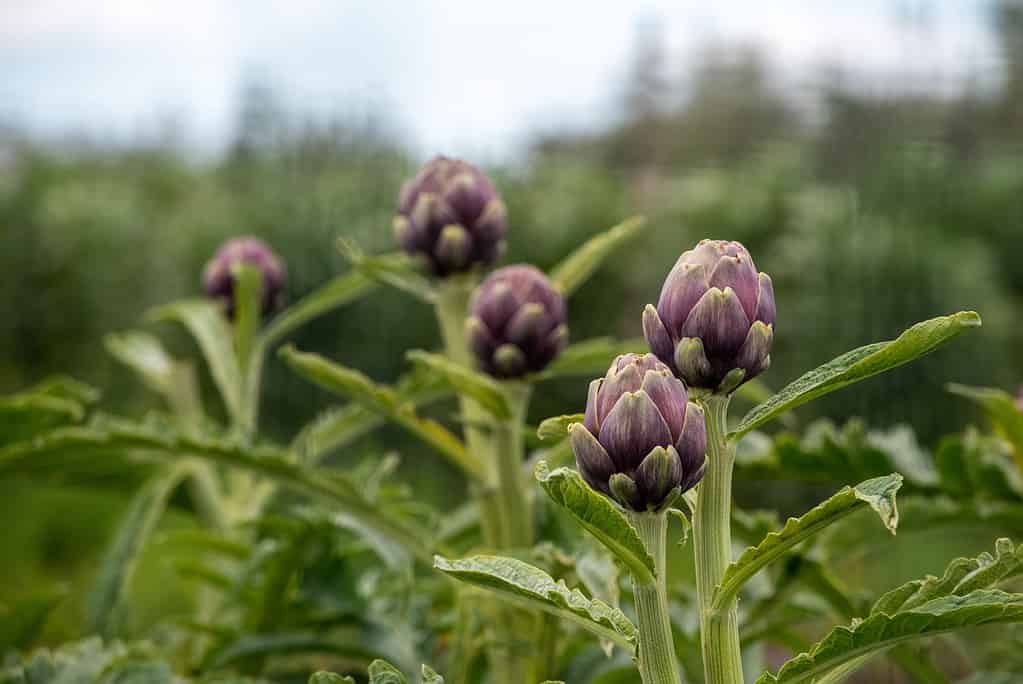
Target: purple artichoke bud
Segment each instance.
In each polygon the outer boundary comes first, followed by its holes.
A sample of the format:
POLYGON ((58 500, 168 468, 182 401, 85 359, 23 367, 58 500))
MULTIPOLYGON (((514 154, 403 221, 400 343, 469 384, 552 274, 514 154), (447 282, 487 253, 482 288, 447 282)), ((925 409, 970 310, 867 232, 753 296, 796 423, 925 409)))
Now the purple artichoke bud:
POLYGON ((590 486, 635 511, 657 510, 670 503, 676 495, 695 486, 704 474, 706 443, 704 415, 701 407, 689 401, 685 385, 652 354, 625 354, 616 358, 604 378, 590 383, 584 422, 570 425, 569 434, 579 472, 590 486))
POLYGON ((283 302, 283 290, 286 279, 286 269, 266 243, 252 236, 243 236, 230 239, 221 245, 213 258, 206 264, 203 277, 204 288, 209 296, 222 302, 229 318, 233 318, 235 309, 233 268, 236 263, 250 264, 259 269, 262 275, 261 312, 264 316, 280 308, 283 302))
POLYGON ((1016 403, 1017 408, 1023 413, 1023 385, 1021 385, 1018 390, 1017 394, 1016 403))
POLYGON ((563 297, 552 285, 544 273, 530 265, 514 265, 496 270, 485 279, 475 294, 466 324, 466 333, 469 345, 480 365, 488 374, 502 378, 513 378, 541 370, 557 356, 567 343, 566 309, 563 297))
POLYGON ((729 392, 764 371, 769 365, 776 309, 771 278, 765 273, 758 273, 751 257, 743 245, 733 241, 703 240, 693 249, 682 254, 665 280, 656 309, 648 304, 643 315, 644 333, 652 352, 672 369, 689 387, 729 392))
POLYGON ((436 275, 443 277, 453 273, 469 270, 475 265, 492 263, 500 254, 506 229, 506 214, 505 207, 492 183, 478 168, 462 160, 438 156, 424 166, 415 177, 403 186, 400 196, 398 213, 393 222, 398 242, 407 253, 424 255, 436 275))

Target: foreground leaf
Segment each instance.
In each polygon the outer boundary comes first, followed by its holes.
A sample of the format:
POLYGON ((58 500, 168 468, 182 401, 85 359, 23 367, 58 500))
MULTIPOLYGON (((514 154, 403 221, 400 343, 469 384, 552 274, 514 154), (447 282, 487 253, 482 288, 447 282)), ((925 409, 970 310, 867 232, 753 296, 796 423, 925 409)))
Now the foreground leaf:
POLYGON ((444 356, 419 350, 411 350, 405 356, 415 363, 423 365, 444 379, 461 394, 472 398, 492 415, 500 420, 510 418, 511 412, 506 395, 499 384, 488 376, 454 362, 444 356))
POLYGON ((311 675, 308 684, 355 684, 355 680, 349 676, 342 676, 332 672, 320 671, 311 675))
POLYGON ((1023 621, 1023 595, 994 590, 978 590, 962 596, 946 596, 932 600, 914 608, 893 614, 877 613, 848 627, 837 627, 808 651, 785 663, 776 674, 766 673, 757 680, 757 684, 810 684, 837 683, 867 662, 872 657, 894 646, 918 639, 980 625, 1023 621))
POLYGON ((655 574, 655 563, 635 529, 620 509, 607 498, 591 489, 575 470, 563 467, 550 471, 545 461, 540 461, 535 468, 536 479, 553 501, 565 510, 584 528, 626 565, 639 582, 652 584, 655 574))
POLYGON ((415 260, 403 253, 396 253, 372 256, 368 256, 351 240, 340 238, 337 242, 338 249, 357 271, 370 280, 390 285, 427 303, 436 302, 436 292, 432 281, 417 270, 415 260))
POLYGON ((556 582, 544 571, 516 559, 491 556, 480 556, 459 560, 450 560, 437 556, 434 561, 435 568, 457 579, 494 592, 505 600, 524 608, 541 610, 576 624, 635 653, 637 633, 635 626, 618 610, 597 599, 590 600, 577 590, 571 590, 561 581, 556 582))
POLYGON ((841 519, 862 508, 868 506, 878 514, 886 528, 894 534, 899 523, 895 497, 903 479, 898 473, 862 482, 854 487, 846 487, 799 518, 789 518, 781 531, 769 533, 759 544, 744 551, 740 558, 727 568, 714 597, 714 607, 721 608, 727 606, 738 594, 741 589, 755 574, 799 544, 841 519))
POLYGON ((551 270, 550 279, 559 290, 567 297, 574 293, 610 255, 640 233, 646 222, 645 217, 635 215, 610 229, 591 238, 551 270))
POLYGON ((537 435, 540 440, 559 440, 568 437, 568 427, 574 423, 582 423, 584 419, 584 414, 568 414, 543 420, 538 427, 537 431, 537 435))
POLYGON ((290 368, 303 377, 324 388, 352 399, 378 414, 401 425, 451 461, 469 475, 478 480, 484 479, 483 468, 479 461, 467 452, 463 443, 453 433, 436 421, 420 417, 416 412, 413 404, 405 401, 391 388, 374 382, 362 373, 327 360, 320 355, 298 351, 289 345, 282 348, 280 354, 290 368))
POLYGON ((850 351, 803 375, 766 401, 753 408, 743 419, 738 427, 728 435, 736 439, 790 410, 819 397, 851 384, 894 368, 927 354, 964 331, 982 325, 978 313, 968 311, 928 320, 914 325, 892 341, 875 343, 850 351))
POLYGON ((1002 390, 993 388, 973 387, 957 384, 951 384, 947 386, 949 392, 966 398, 980 405, 984 410, 999 432, 1012 444, 1017 463, 1023 467, 1023 413, 1017 405, 1015 398, 1002 390))
POLYGON ((0 449, 0 469, 21 461, 36 462, 43 458, 62 458, 81 455, 93 459, 118 459, 118 463, 132 463, 134 455, 139 454, 172 461, 191 456, 224 466, 252 472, 280 485, 324 500, 336 509, 357 519, 362 527, 401 545, 418 558, 428 562, 432 559, 431 533, 410 521, 396 517, 364 496, 360 485, 335 470, 298 465, 284 452, 263 447, 243 447, 232 442, 189 435, 170 429, 157 429, 124 421, 109 421, 105 424, 89 428, 66 428, 49 433, 46 437, 0 449))
POLYGON ((125 605, 126 596, 133 574, 145 545, 163 514, 170 496, 187 472, 184 468, 172 466, 156 474, 134 497, 118 528, 114 538, 105 551, 98 574, 86 601, 85 633, 96 633, 109 639, 116 634, 118 618, 125 605))
POLYGON ((231 328, 220 307, 212 301, 202 300, 185 300, 157 308, 148 314, 151 319, 176 321, 186 327, 198 344, 225 405, 233 420, 242 421, 244 417, 244 404, 242 371, 232 343, 234 337, 231 328))
POLYGON ((376 289, 376 284, 360 272, 354 271, 336 277, 324 285, 318 288, 290 306, 267 325, 261 334, 260 343, 264 348, 268 348, 308 322, 339 307, 357 300, 376 289))
POLYGON ((407 684, 407 680, 402 672, 386 661, 378 659, 372 662, 368 669, 369 680, 370 684, 407 684))

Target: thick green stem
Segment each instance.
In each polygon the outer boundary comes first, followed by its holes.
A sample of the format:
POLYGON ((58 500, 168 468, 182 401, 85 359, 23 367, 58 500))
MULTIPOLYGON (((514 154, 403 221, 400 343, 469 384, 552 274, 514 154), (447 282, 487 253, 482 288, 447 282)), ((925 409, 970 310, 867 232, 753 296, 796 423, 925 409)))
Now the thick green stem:
POLYGON ((727 438, 727 415, 729 400, 728 395, 710 395, 700 400, 705 412, 707 433, 707 460, 706 469, 699 491, 693 527, 703 664, 706 684, 744 684, 736 605, 735 599, 720 608, 713 607, 714 593, 731 561, 731 532, 730 527, 732 472, 734 461, 734 446, 727 438))
MULTIPOLYGON (((532 539, 531 519, 524 519, 518 507, 524 506, 520 472, 522 460, 521 424, 529 391, 508 388, 515 415, 504 424, 495 424, 489 413, 474 400, 464 396, 459 397, 466 443, 468 451, 483 462, 486 474, 483 491, 478 494, 481 528, 484 544, 495 550, 522 545, 528 546, 532 539), (508 514, 510 508, 516 509, 514 521, 508 514)), ((489 653, 494 679, 499 684, 521 684, 528 681, 532 668, 532 637, 535 631, 535 618, 527 612, 495 606, 490 615, 496 637, 489 653)), ((472 368, 474 360, 466 341, 465 326, 470 296, 476 284, 475 279, 452 279, 439 284, 436 305, 437 316, 448 357, 455 362, 472 368)))
POLYGON ((524 549, 532 546, 534 533, 531 506, 523 479, 524 445, 523 430, 531 387, 527 384, 519 382, 504 382, 503 387, 511 409, 511 417, 495 427, 492 439, 498 501, 501 511, 503 540, 508 547, 524 549))
POLYGON ((644 684, 679 684, 680 680, 676 653, 674 647, 666 589, 666 543, 667 517, 665 513, 634 513, 630 514, 633 524, 655 562, 656 577, 654 583, 645 583, 634 578, 634 598, 639 625, 639 669, 644 684))

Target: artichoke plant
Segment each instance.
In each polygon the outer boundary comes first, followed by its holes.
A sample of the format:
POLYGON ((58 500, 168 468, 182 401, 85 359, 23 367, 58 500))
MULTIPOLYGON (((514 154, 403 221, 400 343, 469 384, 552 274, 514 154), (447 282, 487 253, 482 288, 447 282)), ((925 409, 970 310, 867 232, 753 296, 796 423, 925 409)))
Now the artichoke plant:
POLYGON ((652 354, 625 354, 616 358, 604 378, 595 380, 589 386, 584 422, 571 424, 569 433, 579 472, 591 487, 615 500, 624 507, 636 511, 658 510, 670 504, 677 494, 694 487, 704 475, 706 435, 703 409, 689 401, 685 386, 652 354))
POLYGON ((543 272, 530 265, 513 265, 494 271, 479 287, 474 297, 466 327, 468 343, 481 368, 490 375, 501 378, 514 378, 542 370, 558 355, 567 343, 566 308, 563 296, 556 290, 543 272))
POLYGON ((743 245, 736 241, 703 240, 693 249, 682 254, 664 282, 657 306, 647 305, 643 317, 644 334, 653 353, 673 370, 691 388, 728 392, 761 373, 769 366, 776 310, 771 278, 765 273, 758 273, 750 255, 743 245))
POLYGON ((478 168, 462 160, 439 156, 428 163, 403 187, 400 195, 398 213, 393 222, 397 239, 405 252, 424 256, 434 274, 442 277, 470 269, 479 264, 491 264, 503 249, 503 240, 506 230, 506 209, 492 182, 478 168))
POLYGON ((223 243, 214 256, 205 266, 203 277, 204 289, 209 296, 221 302, 228 317, 233 318, 235 310, 233 267, 241 263, 252 265, 262 273, 261 313, 265 316, 279 309, 283 303, 283 292, 286 281, 286 271, 284 265, 265 242, 253 236, 242 236, 229 239, 223 243))

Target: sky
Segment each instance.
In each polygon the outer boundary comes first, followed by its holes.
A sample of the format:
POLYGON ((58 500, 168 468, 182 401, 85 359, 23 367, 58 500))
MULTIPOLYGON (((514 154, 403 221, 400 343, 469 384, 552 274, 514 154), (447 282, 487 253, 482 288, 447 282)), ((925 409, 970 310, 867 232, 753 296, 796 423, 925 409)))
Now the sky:
POLYGON ((580 0, 374 0, 359 2, 344 0, 0 0, 0 120, 44 138, 84 133, 101 140, 126 141, 155 136, 173 121, 186 146, 206 151, 219 149, 232 135, 242 84, 256 77, 273 87, 288 110, 301 114, 356 116, 387 111, 389 124, 424 156, 439 151, 496 160, 514 153, 538 131, 554 129, 588 130, 612 119, 638 24, 660 23, 673 63, 681 71, 708 45, 745 43, 763 48, 782 79, 793 88, 805 87, 824 64, 840 64, 882 89, 893 81, 923 88, 997 70, 997 57, 989 35, 988 0, 647 0, 632 2, 580 0))

